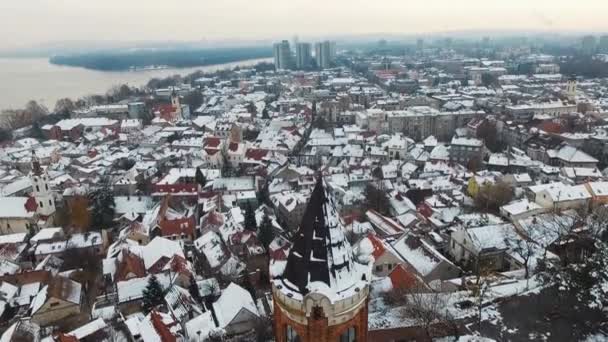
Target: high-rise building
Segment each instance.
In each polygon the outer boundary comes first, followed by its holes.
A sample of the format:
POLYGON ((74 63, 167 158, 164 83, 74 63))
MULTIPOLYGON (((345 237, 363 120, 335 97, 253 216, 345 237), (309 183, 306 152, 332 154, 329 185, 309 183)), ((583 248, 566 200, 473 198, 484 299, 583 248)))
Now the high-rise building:
POLYGON ((417 39, 416 49, 418 53, 422 53, 422 52, 424 48, 424 40, 422 38, 418 38, 420 39, 417 39))
POLYGON ((608 35, 604 35, 600 37, 599 41, 599 45, 598 47, 600 52, 603 53, 608 53, 608 35))
POLYGON ((490 46, 490 38, 486 36, 482 38, 482 47, 485 48, 489 48, 490 46))
POLYGON ((595 37, 591 35, 587 35, 582 38, 582 52, 585 54, 590 55, 595 53, 596 47, 597 42, 595 37))
POLYGON ((284 40, 279 43, 275 43, 273 47, 274 61, 276 70, 282 70, 293 69, 294 65, 293 56, 290 47, 289 40, 284 40))
POLYGON ((286 261, 283 267, 274 267, 276 261, 272 262, 270 268, 274 310, 275 342, 320 342, 349 341, 366 342, 368 338, 368 304, 369 284, 373 260, 354 256, 352 246, 345 237, 345 230, 336 209, 333 196, 324 181, 319 178, 312 193, 304 214, 299 230, 294 236, 293 244, 286 261))
POLYGON ((304 43, 298 43, 296 47, 296 65, 297 69, 305 69, 310 67, 312 63, 311 44, 302 42, 304 43))
POLYGON ((335 44, 329 41, 320 42, 315 44, 315 57, 317 65, 320 69, 325 69, 330 68, 333 62, 333 57, 335 54, 335 44), (332 47, 333 44, 333 48, 332 47), (333 49, 333 53, 332 50, 333 49))

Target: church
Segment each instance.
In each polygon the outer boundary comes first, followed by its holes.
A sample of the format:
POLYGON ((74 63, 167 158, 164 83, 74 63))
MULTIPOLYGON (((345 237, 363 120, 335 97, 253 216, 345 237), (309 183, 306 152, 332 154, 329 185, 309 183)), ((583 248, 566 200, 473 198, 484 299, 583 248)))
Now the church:
POLYGON ((275 341, 280 342, 322 342, 326 341, 351 342, 367 342, 368 324, 368 306, 369 284, 371 277, 371 265, 360 263, 354 255, 352 246, 346 238, 344 228, 336 209, 335 203, 327 184, 319 177, 312 194, 283 269, 271 269, 274 310, 274 321, 275 341))

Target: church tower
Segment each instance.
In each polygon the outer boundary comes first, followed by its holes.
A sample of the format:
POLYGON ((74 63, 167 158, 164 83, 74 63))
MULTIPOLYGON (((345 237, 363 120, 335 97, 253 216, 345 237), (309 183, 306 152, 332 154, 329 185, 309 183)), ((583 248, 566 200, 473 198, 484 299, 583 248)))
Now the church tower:
POLYGON ((567 83, 566 94, 568 100, 572 102, 576 101, 577 91, 577 82, 575 78, 570 78, 567 83))
POLYGON ((281 261, 283 268, 276 261, 271 264, 272 288, 274 307, 274 319, 275 341, 280 342, 333 342, 337 341, 354 342, 366 342, 368 330, 368 305, 369 283, 371 275, 371 264, 362 264, 354 257, 352 248, 345 236, 344 229, 336 210, 334 200, 320 177, 313 191, 298 231, 295 236, 287 261, 281 261))
POLYGON ((171 104, 174 109, 174 116, 176 120, 182 119, 182 109, 180 101, 179 95, 174 89, 171 94, 171 104))
POLYGON ((55 203, 54 198, 49 186, 49 182, 50 180, 46 170, 41 167, 39 160, 33 152, 32 155, 32 170, 30 174, 30 179, 32 186, 34 199, 35 199, 37 206, 36 213, 42 216, 50 216, 55 213, 55 203))

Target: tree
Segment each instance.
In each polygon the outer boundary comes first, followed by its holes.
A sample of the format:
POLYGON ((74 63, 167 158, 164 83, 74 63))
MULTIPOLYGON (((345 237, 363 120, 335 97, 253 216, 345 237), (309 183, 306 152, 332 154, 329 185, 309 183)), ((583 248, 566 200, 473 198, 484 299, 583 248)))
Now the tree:
POLYGON ((274 239, 275 235, 271 219, 265 212, 262 221, 260 225, 258 235, 258 239, 267 251, 270 244, 274 239))
POLYGON ((471 172, 475 172, 479 171, 482 167, 483 165, 483 161, 481 157, 479 156, 474 156, 468 161, 467 165, 467 169, 471 172))
POLYGON ((488 183, 482 184, 475 197, 474 202, 477 208, 488 211, 498 211, 500 207, 510 202, 513 197, 513 191, 510 185, 502 181, 498 181, 494 184, 488 183))
POLYGON ((325 118, 321 116, 316 116, 315 120, 314 118, 312 125, 314 129, 315 128, 323 130, 327 129, 329 126, 329 124, 325 118))
POLYGON ((9 130, 4 128, 0 128, 0 142, 3 142, 12 140, 12 132, 9 130))
POLYGON ((196 183, 203 187, 206 185, 207 181, 206 177, 205 176, 202 172, 199 166, 196 168, 195 179, 196 183))
POLYGON ((36 101, 32 100, 27 103, 25 108, 25 112, 29 114, 32 123, 40 119, 46 115, 48 114, 48 109, 42 105, 38 104, 36 101))
POLYGON ((164 302, 164 291, 161 285, 156 276, 157 275, 152 274, 148 280, 148 283, 146 287, 143 291, 143 306, 145 313, 149 312, 156 307, 164 302))
POLYGON ((365 196, 366 200, 365 205, 366 209, 372 209, 378 212, 383 215, 389 215, 390 202, 385 192, 376 188, 373 184, 368 184, 365 189, 365 196))
POLYGON ((190 294, 196 301, 200 303, 202 299, 200 293, 198 286, 195 279, 193 275, 191 275, 190 278, 190 282, 189 287, 188 289, 190 294))
POLYGON ((26 104, 25 109, 17 110, 6 110, 2 112, 3 124, 6 128, 12 129, 16 129, 31 125, 35 122, 39 121, 48 114, 48 110, 43 106, 39 105, 36 101, 30 101, 26 104))
POLYGON ((91 219, 92 228, 99 230, 100 229, 107 228, 112 226, 115 213, 115 204, 113 192, 108 182, 104 181, 101 187, 92 192, 89 196, 91 219))
POLYGON ((250 203, 248 201, 246 208, 245 215, 244 220, 245 218, 244 224, 246 229, 253 232, 257 231, 257 224, 254 210, 250 203))
POLYGON ((54 113, 63 114, 67 114, 68 118, 70 116, 72 112, 76 109, 76 106, 72 100, 68 98, 64 98, 57 100, 57 101, 54 108, 54 113))
POLYGON ((511 248, 511 250, 519 256, 523 262, 523 264, 525 271, 525 279, 528 280, 530 272, 530 262, 532 258, 537 252, 539 248, 535 242, 529 239, 525 239, 520 237, 513 233, 513 236, 508 238, 506 242, 511 248))
POLYGON ((198 109, 201 107, 204 102, 204 98, 201 92, 197 90, 194 90, 185 95, 182 100, 183 104, 185 104, 189 106, 191 113, 193 113, 198 109))
POLYGON ((427 339, 431 339, 437 330, 444 331, 448 328, 453 328, 456 333, 458 332, 454 319, 447 309, 451 297, 450 293, 434 292, 420 286, 416 286, 412 288, 403 290, 397 290, 397 294, 393 298, 397 304, 403 306, 402 314, 404 319, 413 320, 423 328, 427 339))
POLYGON ((268 111, 267 107, 265 107, 262 112, 262 119, 270 119, 269 115, 269 111, 268 111))
POLYGON ((562 264, 551 263, 543 260, 538 267, 540 278, 546 284, 553 284, 562 295, 574 297, 582 305, 605 312, 608 305, 608 210, 600 207, 587 216, 578 220, 584 224, 579 226, 563 224, 566 232, 559 240, 559 244, 570 243, 584 243, 586 247, 579 258, 570 259, 562 258, 562 264), (576 230, 571 228, 577 226, 576 230))
POLYGON ((256 117, 257 113, 257 109, 254 103, 250 101, 250 102, 247 103, 246 108, 248 112, 248 113, 252 114, 252 117, 256 117))
POLYGON ((498 85, 498 79, 495 75, 488 73, 483 73, 481 77, 482 84, 486 87, 491 87, 497 85, 498 85))
POLYGON ((38 121, 37 121, 32 124, 32 128, 30 134, 31 137, 36 139, 40 139, 44 138, 44 134, 43 134, 42 130, 38 121))
POLYGON ((503 149, 498 142, 498 133, 495 124, 486 121, 486 122, 482 123, 481 126, 477 132, 477 138, 483 140, 486 146, 493 152, 498 152, 503 149))

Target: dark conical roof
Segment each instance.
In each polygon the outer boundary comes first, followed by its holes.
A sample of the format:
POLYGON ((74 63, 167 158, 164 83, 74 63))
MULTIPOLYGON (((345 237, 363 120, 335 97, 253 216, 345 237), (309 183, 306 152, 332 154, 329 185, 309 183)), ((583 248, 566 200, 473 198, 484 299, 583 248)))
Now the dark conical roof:
POLYGON ((282 276, 283 283, 292 290, 304 294, 308 293, 309 284, 315 282, 321 282, 338 292, 352 284, 350 273, 353 271, 353 262, 351 246, 345 238, 342 226, 339 220, 332 197, 328 196, 326 187, 323 180, 319 177, 311 196, 298 231, 293 241, 293 245, 287 260, 287 264, 282 276))

